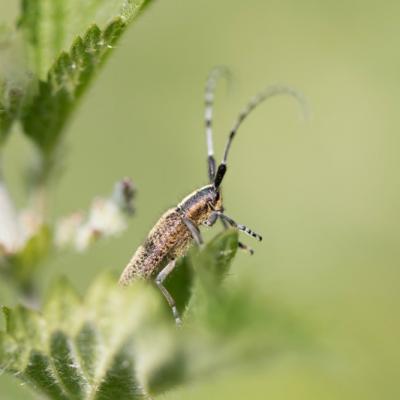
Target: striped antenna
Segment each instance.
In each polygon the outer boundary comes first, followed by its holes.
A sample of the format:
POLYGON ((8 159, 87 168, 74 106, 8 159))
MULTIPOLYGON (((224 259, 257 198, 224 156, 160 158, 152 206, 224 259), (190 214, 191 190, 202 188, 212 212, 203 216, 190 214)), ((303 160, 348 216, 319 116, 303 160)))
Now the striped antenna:
POLYGON ((205 112, 204 116, 207 148, 208 158, 208 171, 209 181, 212 182, 214 181, 216 169, 216 164, 214 156, 213 135, 212 125, 213 119, 213 109, 215 93, 216 86, 219 78, 224 77, 229 79, 230 75, 229 70, 223 66, 219 66, 212 69, 209 74, 208 78, 206 82, 205 93, 205 112))
POLYGON ((308 111, 305 99, 301 93, 290 87, 276 85, 278 86, 270 86, 254 97, 240 113, 236 121, 231 130, 225 147, 224 154, 221 164, 219 166, 215 176, 214 186, 219 187, 226 172, 227 159, 233 139, 235 136, 240 126, 247 117, 259 104, 272 97, 280 95, 288 95, 294 98, 300 106, 303 115, 306 119, 308 115, 308 111))

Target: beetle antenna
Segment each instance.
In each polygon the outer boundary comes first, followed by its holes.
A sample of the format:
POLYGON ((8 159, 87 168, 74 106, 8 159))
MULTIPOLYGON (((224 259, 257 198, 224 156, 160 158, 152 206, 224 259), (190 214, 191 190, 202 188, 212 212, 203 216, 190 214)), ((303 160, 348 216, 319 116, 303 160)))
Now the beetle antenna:
POLYGON ((215 175, 214 184, 217 189, 220 185, 227 170, 227 159, 233 139, 242 123, 246 118, 259 104, 272 97, 279 95, 288 95, 292 97, 297 101, 301 108, 302 114, 306 119, 308 114, 306 102, 302 94, 291 87, 276 85, 278 86, 270 86, 255 96, 239 114, 236 121, 231 130, 226 144, 222 161, 215 175))
POLYGON ((214 156, 213 135, 212 129, 213 115, 214 95, 217 82, 219 78, 224 77, 229 79, 230 73, 227 67, 223 66, 217 66, 212 69, 209 74, 208 78, 206 82, 205 93, 205 112, 204 116, 207 147, 208 157, 208 171, 209 181, 212 182, 214 181, 216 169, 216 164, 214 156))

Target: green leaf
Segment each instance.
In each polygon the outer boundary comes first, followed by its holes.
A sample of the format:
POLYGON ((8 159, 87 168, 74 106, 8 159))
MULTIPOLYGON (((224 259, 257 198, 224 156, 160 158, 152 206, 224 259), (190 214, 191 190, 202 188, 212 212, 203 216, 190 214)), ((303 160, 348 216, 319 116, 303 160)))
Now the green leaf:
POLYGON ((44 156, 43 172, 51 166, 56 156, 54 152, 59 144, 63 131, 77 105, 78 101, 85 92, 93 78, 105 61, 128 26, 151 0, 91 0, 83 2, 76 0, 22 0, 22 14, 19 25, 28 43, 29 59, 39 78, 38 91, 32 102, 25 108, 22 120, 24 131, 39 148, 44 156))
POLYGON ((50 290, 41 313, 19 306, 14 309, 4 309, 7 330, 0 333, 0 368, 12 373, 49 399, 105 400, 110 399, 134 400, 155 396, 184 383, 209 376, 228 368, 259 360, 293 348, 299 331, 296 320, 272 306, 266 307, 251 300, 246 287, 232 289, 226 281, 221 285, 237 248, 237 232, 225 231, 200 250, 193 249, 177 267, 189 270, 192 277, 188 282, 177 274, 169 282, 175 296, 181 294, 186 311, 183 326, 177 329, 170 309, 156 286, 139 280, 126 288, 119 287, 114 276, 104 275, 97 278, 82 299, 65 279, 58 281, 50 290), (178 283, 190 285, 190 289, 179 287, 178 283), (211 318, 204 316, 208 312, 211 318))
POLYGON ((147 2, 146 0, 89 0, 85 1, 79 0, 21 0, 21 13, 19 24, 28 45, 28 51, 30 62, 40 79, 45 79, 49 70, 60 53, 68 49, 77 36, 85 36, 89 26, 93 24, 103 27, 106 32, 111 21, 115 18, 120 18, 127 23, 136 16, 139 11, 147 2))
POLYGON ((107 276, 101 278, 94 283, 83 301, 65 280, 57 282, 48 297, 42 314, 20 306, 13 310, 6 309, 6 331, 0 334, 0 361, 1 367, 18 373, 18 377, 49 398, 54 399, 107 399, 111 398, 130 399, 143 398, 144 391, 135 375, 136 361, 136 350, 134 345, 137 340, 139 328, 150 332, 164 330, 166 326, 176 330, 161 299, 153 288, 140 282, 125 290, 119 287, 115 278, 107 276))
POLYGON ((198 292, 195 297, 199 298, 201 290, 208 297, 210 292, 216 293, 218 287, 222 282, 228 271, 237 249, 237 242, 238 236, 236 231, 232 230, 226 230, 219 234, 200 251, 194 247, 188 255, 178 260, 177 265, 174 270, 167 278, 165 282, 166 287, 176 302, 178 310, 183 313, 188 305, 193 292, 198 292))
POLYGON ((193 258, 194 265, 199 275, 199 278, 203 280, 203 286, 213 290, 215 286, 220 284, 227 274, 238 247, 238 232, 232 229, 230 230, 226 230, 217 236, 206 245, 205 249, 197 254, 193 258))

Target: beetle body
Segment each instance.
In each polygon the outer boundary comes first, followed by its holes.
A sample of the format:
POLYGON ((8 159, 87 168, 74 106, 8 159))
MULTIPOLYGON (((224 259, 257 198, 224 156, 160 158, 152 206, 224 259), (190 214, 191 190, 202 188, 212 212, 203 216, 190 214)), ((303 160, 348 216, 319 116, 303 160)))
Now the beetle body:
MULTIPOLYGON (((180 323, 180 318, 173 299, 163 284, 164 280, 174 268, 176 259, 184 254, 193 240, 199 245, 203 243, 199 227, 203 225, 212 226, 217 220, 221 221, 225 229, 231 226, 261 241, 261 236, 251 230, 244 225, 238 224, 224 213, 220 191, 221 184, 227 170, 227 160, 232 142, 241 124, 251 112, 255 108, 265 100, 275 95, 286 94, 295 98, 304 107, 304 102, 300 94, 288 87, 280 86, 272 86, 255 96, 240 113, 230 132, 221 163, 216 167, 212 136, 212 119, 214 92, 218 78, 226 74, 226 70, 220 67, 212 70, 207 81, 205 95, 205 123, 208 154, 207 160, 209 184, 195 191, 182 200, 177 206, 165 212, 150 232, 144 243, 138 248, 121 275, 120 284, 125 286, 137 279, 153 279, 170 305, 177 323, 180 323)), ((253 253, 251 249, 239 241, 239 247, 253 253)))
POLYGON ((137 277, 148 279, 160 270, 161 266, 165 265, 169 262, 185 254, 192 241, 194 240, 192 234, 185 221, 190 220, 194 225, 198 227, 203 224, 209 225, 210 217, 217 211, 221 211, 222 204, 220 195, 215 189, 213 185, 207 185, 195 191, 182 200, 177 207, 167 210, 161 217, 150 232, 144 243, 139 247, 126 267, 120 279, 121 284, 126 285, 137 277))

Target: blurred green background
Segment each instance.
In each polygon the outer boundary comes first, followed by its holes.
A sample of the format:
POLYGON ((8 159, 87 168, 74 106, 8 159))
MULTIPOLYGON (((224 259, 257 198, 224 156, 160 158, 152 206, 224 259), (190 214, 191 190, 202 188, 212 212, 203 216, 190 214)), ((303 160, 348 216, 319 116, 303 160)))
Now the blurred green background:
MULTIPOLYGON (((107 194, 116 180, 129 174, 138 186, 137 212, 125 236, 100 243, 83 255, 67 253, 49 261, 43 281, 43 287, 58 274, 66 274, 82 292, 97 272, 107 269, 120 271, 161 213, 195 188, 206 183, 206 154, 203 127, 203 88, 208 69, 217 64, 229 65, 235 78, 228 91, 223 83, 218 91, 215 110, 215 140, 219 157, 234 118, 249 97, 267 84, 283 83, 295 86, 307 96, 311 111, 311 120, 303 122, 292 99, 277 98, 259 108, 242 127, 232 148, 229 169, 224 185, 225 205, 230 215, 264 235, 261 245, 242 238, 257 250, 253 258, 241 253, 235 260, 232 280, 251 279, 274 301, 293 311, 309 325, 319 349, 311 354, 290 354, 256 370, 242 369, 166 394, 164 399, 242 399, 245 395, 255 399, 400 399, 399 291, 400 151, 400 51, 396 39, 400 37, 399 2, 287 0, 273 1, 251 0, 245 2, 172 0, 156 2, 125 36, 80 107, 66 135, 67 155, 65 171, 52 192, 52 215, 57 216, 88 207, 94 195, 107 194)), ((30 150, 30 144, 18 134, 12 136, 5 153, 6 170, 14 194, 23 206, 23 191, 19 185, 22 168, 30 150)), ((0 375, 1 399, 27 399, 31 398, 15 379, 0 375)), ((0 5, 0 21, 11 21, 17 13, 18 3, 3 0, 0 5)), ((7 304, 11 301, 6 285, 1 284, 0 303, 7 304)))

